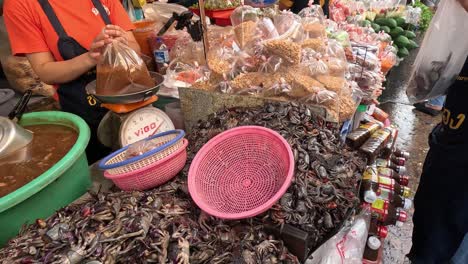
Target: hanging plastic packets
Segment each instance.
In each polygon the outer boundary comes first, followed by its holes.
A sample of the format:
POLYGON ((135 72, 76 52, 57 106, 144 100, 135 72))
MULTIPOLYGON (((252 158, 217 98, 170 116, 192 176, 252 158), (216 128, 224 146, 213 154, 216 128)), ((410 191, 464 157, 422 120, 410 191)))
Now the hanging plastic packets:
POLYGON ((443 0, 439 6, 425 37, 420 50, 414 63, 414 67, 407 90, 407 93, 411 101, 420 101, 446 94, 447 89, 456 79, 464 64, 468 54, 468 38, 464 37, 468 23, 468 12, 455 0, 443 0))
POLYGON ((237 45, 242 49, 252 42, 258 37, 257 32, 257 23, 259 19, 258 14, 259 10, 250 6, 240 6, 235 9, 231 15, 231 22, 234 27, 234 32, 237 45))

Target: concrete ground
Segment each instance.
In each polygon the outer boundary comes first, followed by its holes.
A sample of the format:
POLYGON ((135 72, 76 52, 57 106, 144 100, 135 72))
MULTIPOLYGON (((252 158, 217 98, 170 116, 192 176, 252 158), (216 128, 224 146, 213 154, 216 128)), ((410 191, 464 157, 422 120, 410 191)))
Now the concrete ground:
MULTIPOLYGON (((387 82, 386 89, 380 99, 381 103, 381 108, 385 111, 390 114, 393 124, 397 126, 399 130, 398 139, 396 143, 398 147, 409 152, 411 156, 406 165, 408 174, 411 178, 409 187, 414 191, 416 191, 419 181, 421 171, 428 148, 427 137, 434 126, 439 122, 441 117, 434 117, 415 111, 411 103, 409 102, 405 92, 405 88, 411 72, 412 63, 416 55, 417 51, 413 51, 408 58, 397 67, 392 70, 387 77, 387 82)), ((413 214, 413 209, 409 213, 410 218, 406 224, 401 228, 395 227, 390 227, 388 236, 384 244, 384 256, 383 263, 388 264, 396 264, 405 263, 405 256, 409 251, 411 247, 411 239, 413 224, 411 219, 413 214)))

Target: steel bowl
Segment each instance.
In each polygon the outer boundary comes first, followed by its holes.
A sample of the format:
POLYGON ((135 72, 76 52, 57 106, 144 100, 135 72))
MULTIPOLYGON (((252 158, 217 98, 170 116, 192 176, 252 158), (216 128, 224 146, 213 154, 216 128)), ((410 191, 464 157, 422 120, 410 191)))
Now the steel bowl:
POLYGON ((86 89, 87 93, 93 96, 102 103, 113 104, 126 104, 139 102, 144 101, 150 98, 158 92, 161 85, 164 81, 164 76, 158 73, 150 72, 150 76, 155 80, 156 86, 134 93, 115 95, 102 95, 96 94, 96 82, 95 80, 87 84, 86 89))
POLYGON ((0 117, 0 158, 4 157, 17 151, 23 148, 30 143, 33 137, 32 133, 11 120, 5 117, 0 117))

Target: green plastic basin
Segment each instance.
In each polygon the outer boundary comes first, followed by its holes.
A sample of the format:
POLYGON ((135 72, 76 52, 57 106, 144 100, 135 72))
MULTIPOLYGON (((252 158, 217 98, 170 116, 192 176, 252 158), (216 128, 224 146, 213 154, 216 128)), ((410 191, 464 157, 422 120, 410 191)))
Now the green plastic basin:
POLYGON ((47 218, 59 209, 69 204, 84 194, 91 184, 90 173, 85 152, 85 150, 90 138, 90 129, 83 119, 73 114, 57 111, 46 111, 24 114, 20 122, 21 126, 34 125, 53 124, 66 126, 75 129, 79 134, 76 142, 67 154, 58 162, 48 170, 32 181, 22 187, 0 199, 0 247, 4 246, 8 240, 17 235, 23 225, 32 223, 39 218, 47 218))

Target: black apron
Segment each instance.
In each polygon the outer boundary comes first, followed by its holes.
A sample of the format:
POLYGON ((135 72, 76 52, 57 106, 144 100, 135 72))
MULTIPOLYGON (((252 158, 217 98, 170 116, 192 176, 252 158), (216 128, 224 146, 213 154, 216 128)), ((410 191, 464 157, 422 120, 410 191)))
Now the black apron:
MULTIPOLYGON (((97 135, 97 130, 99 123, 107 112, 107 109, 101 107, 99 102, 97 102, 93 96, 87 94, 85 88, 88 83, 96 79, 96 71, 93 69, 74 80, 60 85, 57 91, 61 108, 64 111, 72 113, 77 115, 84 119, 91 129, 91 138, 86 151, 88 162, 93 163, 106 155, 110 150, 99 142, 97 135)), ((74 39, 68 35, 60 22, 48 0, 38 0, 42 8, 59 37, 57 45, 60 53, 64 60, 70 60, 89 51, 84 48, 74 39)), ((99 0, 92 0, 94 7, 98 10, 101 17, 106 25, 111 24, 109 17, 102 4, 99 0)))
POLYGON ((463 68, 456 80, 448 90, 447 96, 443 112, 443 118, 441 123, 435 127, 429 137, 430 148, 425 161, 420 181, 414 202, 415 210, 413 218, 414 225, 413 234, 413 245, 409 255, 414 264, 428 264, 453 263, 451 259, 459 247, 468 231, 468 122, 465 118, 468 114, 468 106, 466 102, 468 95, 468 58, 463 68))

